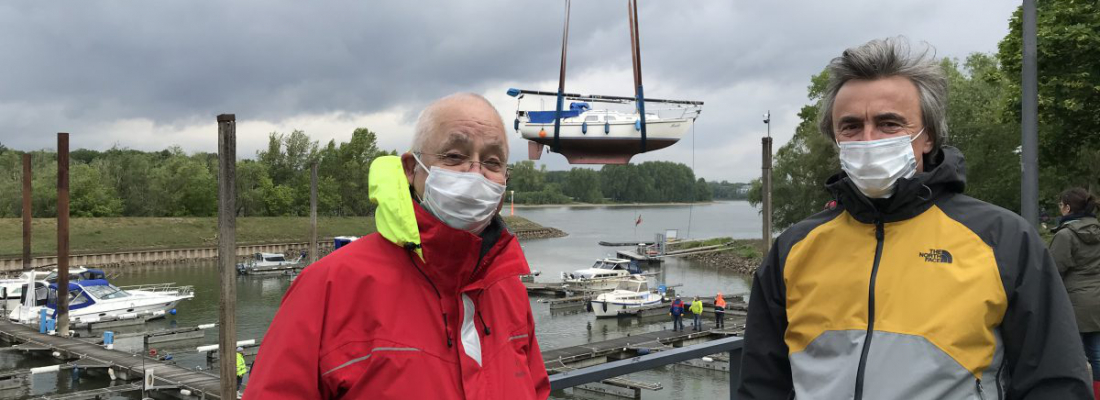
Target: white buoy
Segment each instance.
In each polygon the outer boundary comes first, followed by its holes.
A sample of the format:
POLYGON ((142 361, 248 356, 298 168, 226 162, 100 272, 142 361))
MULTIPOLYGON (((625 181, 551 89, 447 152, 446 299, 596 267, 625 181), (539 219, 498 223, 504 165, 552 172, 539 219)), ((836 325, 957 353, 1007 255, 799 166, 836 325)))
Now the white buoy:
POLYGON ((109 377, 110 377, 111 381, 117 380, 115 372, 113 368, 109 368, 107 369, 108 373, 109 377))
POLYGON ((702 357, 702 361, 707 362, 712 362, 715 360, 712 358, 707 356, 703 356, 705 357, 702 357))
POLYGON ((239 341, 236 343, 238 347, 245 346, 250 346, 255 345, 255 339, 251 339, 247 340, 239 341))
POLYGON ((211 323, 209 324, 202 324, 197 326, 197 328, 203 330, 213 328, 217 325, 215 323, 211 323))
POLYGON ((52 356, 56 358, 60 358, 61 354, 60 352, 56 351, 55 350, 52 354, 52 356))
POLYGON ((52 365, 54 366, 39 367, 30 369, 31 374, 39 374, 43 373, 56 372, 60 370, 60 365, 52 365))
POLYGON ((189 390, 185 389, 181 389, 180 392, 180 394, 185 396, 189 396, 193 393, 189 390))

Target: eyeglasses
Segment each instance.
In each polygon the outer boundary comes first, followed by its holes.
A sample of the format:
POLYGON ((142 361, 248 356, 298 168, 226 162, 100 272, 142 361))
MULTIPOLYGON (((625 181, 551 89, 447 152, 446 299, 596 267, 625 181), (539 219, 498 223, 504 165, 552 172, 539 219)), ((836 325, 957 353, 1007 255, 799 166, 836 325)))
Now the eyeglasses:
POLYGON ((453 168, 456 167, 478 165, 482 170, 486 171, 486 175, 506 178, 510 172, 511 168, 506 166, 502 161, 494 159, 483 161, 473 161, 470 156, 458 153, 430 153, 414 152, 417 156, 430 155, 436 157, 442 165, 453 168))

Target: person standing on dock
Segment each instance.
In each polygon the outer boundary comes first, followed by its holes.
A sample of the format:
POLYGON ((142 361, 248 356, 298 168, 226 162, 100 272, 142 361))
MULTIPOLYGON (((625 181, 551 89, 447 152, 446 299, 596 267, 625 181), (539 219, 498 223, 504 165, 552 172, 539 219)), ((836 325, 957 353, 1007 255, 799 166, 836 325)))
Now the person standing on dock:
POLYGON ((236 374, 238 393, 242 392, 241 387, 243 380, 244 376, 248 370, 243 353, 244 350, 243 347, 236 347, 236 374))
POLYGON ((690 306, 690 310, 693 314, 693 331, 701 331, 702 329, 701 316, 703 312, 703 305, 701 301, 698 296, 695 296, 690 306))
POLYGON ((670 315, 673 321, 673 331, 683 331, 684 328, 682 319, 685 311, 684 304, 682 300, 678 295, 671 304, 670 311, 670 315))
POLYGON ((401 156, 377 156, 369 167, 369 199, 377 205, 375 216, 377 232, 348 244, 305 269, 291 285, 261 345, 245 395, 247 400, 319 399, 496 399, 543 400, 549 396, 549 380, 535 335, 534 322, 526 290, 519 277, 531 272, 518 241, 499 216, 507 179, 508 143, 500 113, 486 100, 477 94, 462 93, 449 96, 430 104, 418 118, 410 151, 401 156))
POLYGON ((1095 198, 1084 188, 1077 187, 1064 191, 1060 196, 1058 203, 1062 216, 1053 230, 1054 234, 1050 244, 1050 249, 1069 295, 1086 355, 1091 367, 1094 395, 1100 400, 1100 224, 1095 215, 1097 206, 1095 198))
POLYGON ((725 308, 727 304, 722 295, 721 292, 718 292, 715 298, 714 302, 715 324, 715 328, 724 328, 724 320, 725 308))
POLYGON ((1084 352, 1069 299, 1053 259, 1033 225, 1015 213, 964 195, 966 166, 961 151, 945 144, 948 132, 948 79, 932 48, 913 52, 904 37, 874 40, 846 50, 827 65, 828 85, 821 98, 819 129, 837 145, 841 171, 825 183, 838 204, 789 227, 775 241, 753 279, 743 350, 740 399, 1088 399, 1092 398, 1084 352))

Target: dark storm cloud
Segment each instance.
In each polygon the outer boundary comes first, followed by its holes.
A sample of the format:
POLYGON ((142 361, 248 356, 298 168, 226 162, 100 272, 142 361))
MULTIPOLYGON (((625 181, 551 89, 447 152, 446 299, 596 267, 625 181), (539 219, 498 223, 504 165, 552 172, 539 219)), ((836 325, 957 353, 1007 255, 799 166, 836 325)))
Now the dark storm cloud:
MULTIPOLYGON (((563 1, 281 1, 7 2, 0 5, 0 120, 0 142, 19 148, 51 147, 51 132, 109 125, 118 120, 147 119, 160 126, 208 121, 217 113, 234 112, 241 118, 268 121, 332 112, 370 113, 397 108, 408 109, 408 120, 427 102, 451 92, 495 90, 508 84, 552 90, 558 74, 563 1)), ((755 116, 770 107, 775 113, 795 113, 804 102, 807 80, 843 49, 873 38, 901 34, 936 45, 940 55, 961 57, 972 51, 992 51, 1007 29, 1007 18, 1014 6, 995 1, 977 2, 930 1, 880 2, 865 0, 788 3, 701 1, 641 1, 640 13, 643 68, 649 97, 695 98, 709 103, 697 127, 698 141, 713 149, 755 142, 764 129, 755 116)), ((631 95, 625 1, 573 1, 568 77, 596 76, 607 71, 627 71, 611 94, 631 95)), ((772 127, 780 145, 789 137, 792 124, 772 127)), ((103 135, 103 143, 84 142, 88 148, 111 146, 118 135, 103 135)), ((680 162, 687 156, 683 149, 673 148, 663 155, 680 162)), ((591 92, 571 81, 570 90, 591 92)))

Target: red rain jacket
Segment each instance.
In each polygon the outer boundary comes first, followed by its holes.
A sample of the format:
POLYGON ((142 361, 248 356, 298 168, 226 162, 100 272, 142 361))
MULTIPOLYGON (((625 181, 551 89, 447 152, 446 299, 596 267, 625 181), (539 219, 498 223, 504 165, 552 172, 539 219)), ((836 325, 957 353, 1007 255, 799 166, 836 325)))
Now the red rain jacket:
POLYGON ((419 206, 414 205, 426 265, 413 253, 375 234, 361 238, 304 269, 288 291, 261 345, 243 399, 271 400, 294 399, 546 399, 549 394, 549 382, 537 341, 527 293, 518 276, 530 271, 516 239, 496 220, 502 232, 500 238, 478 263, 482 240, 476 235, 448 227, 419 206), (480 364, 473 355, 480 355, 480 364))

